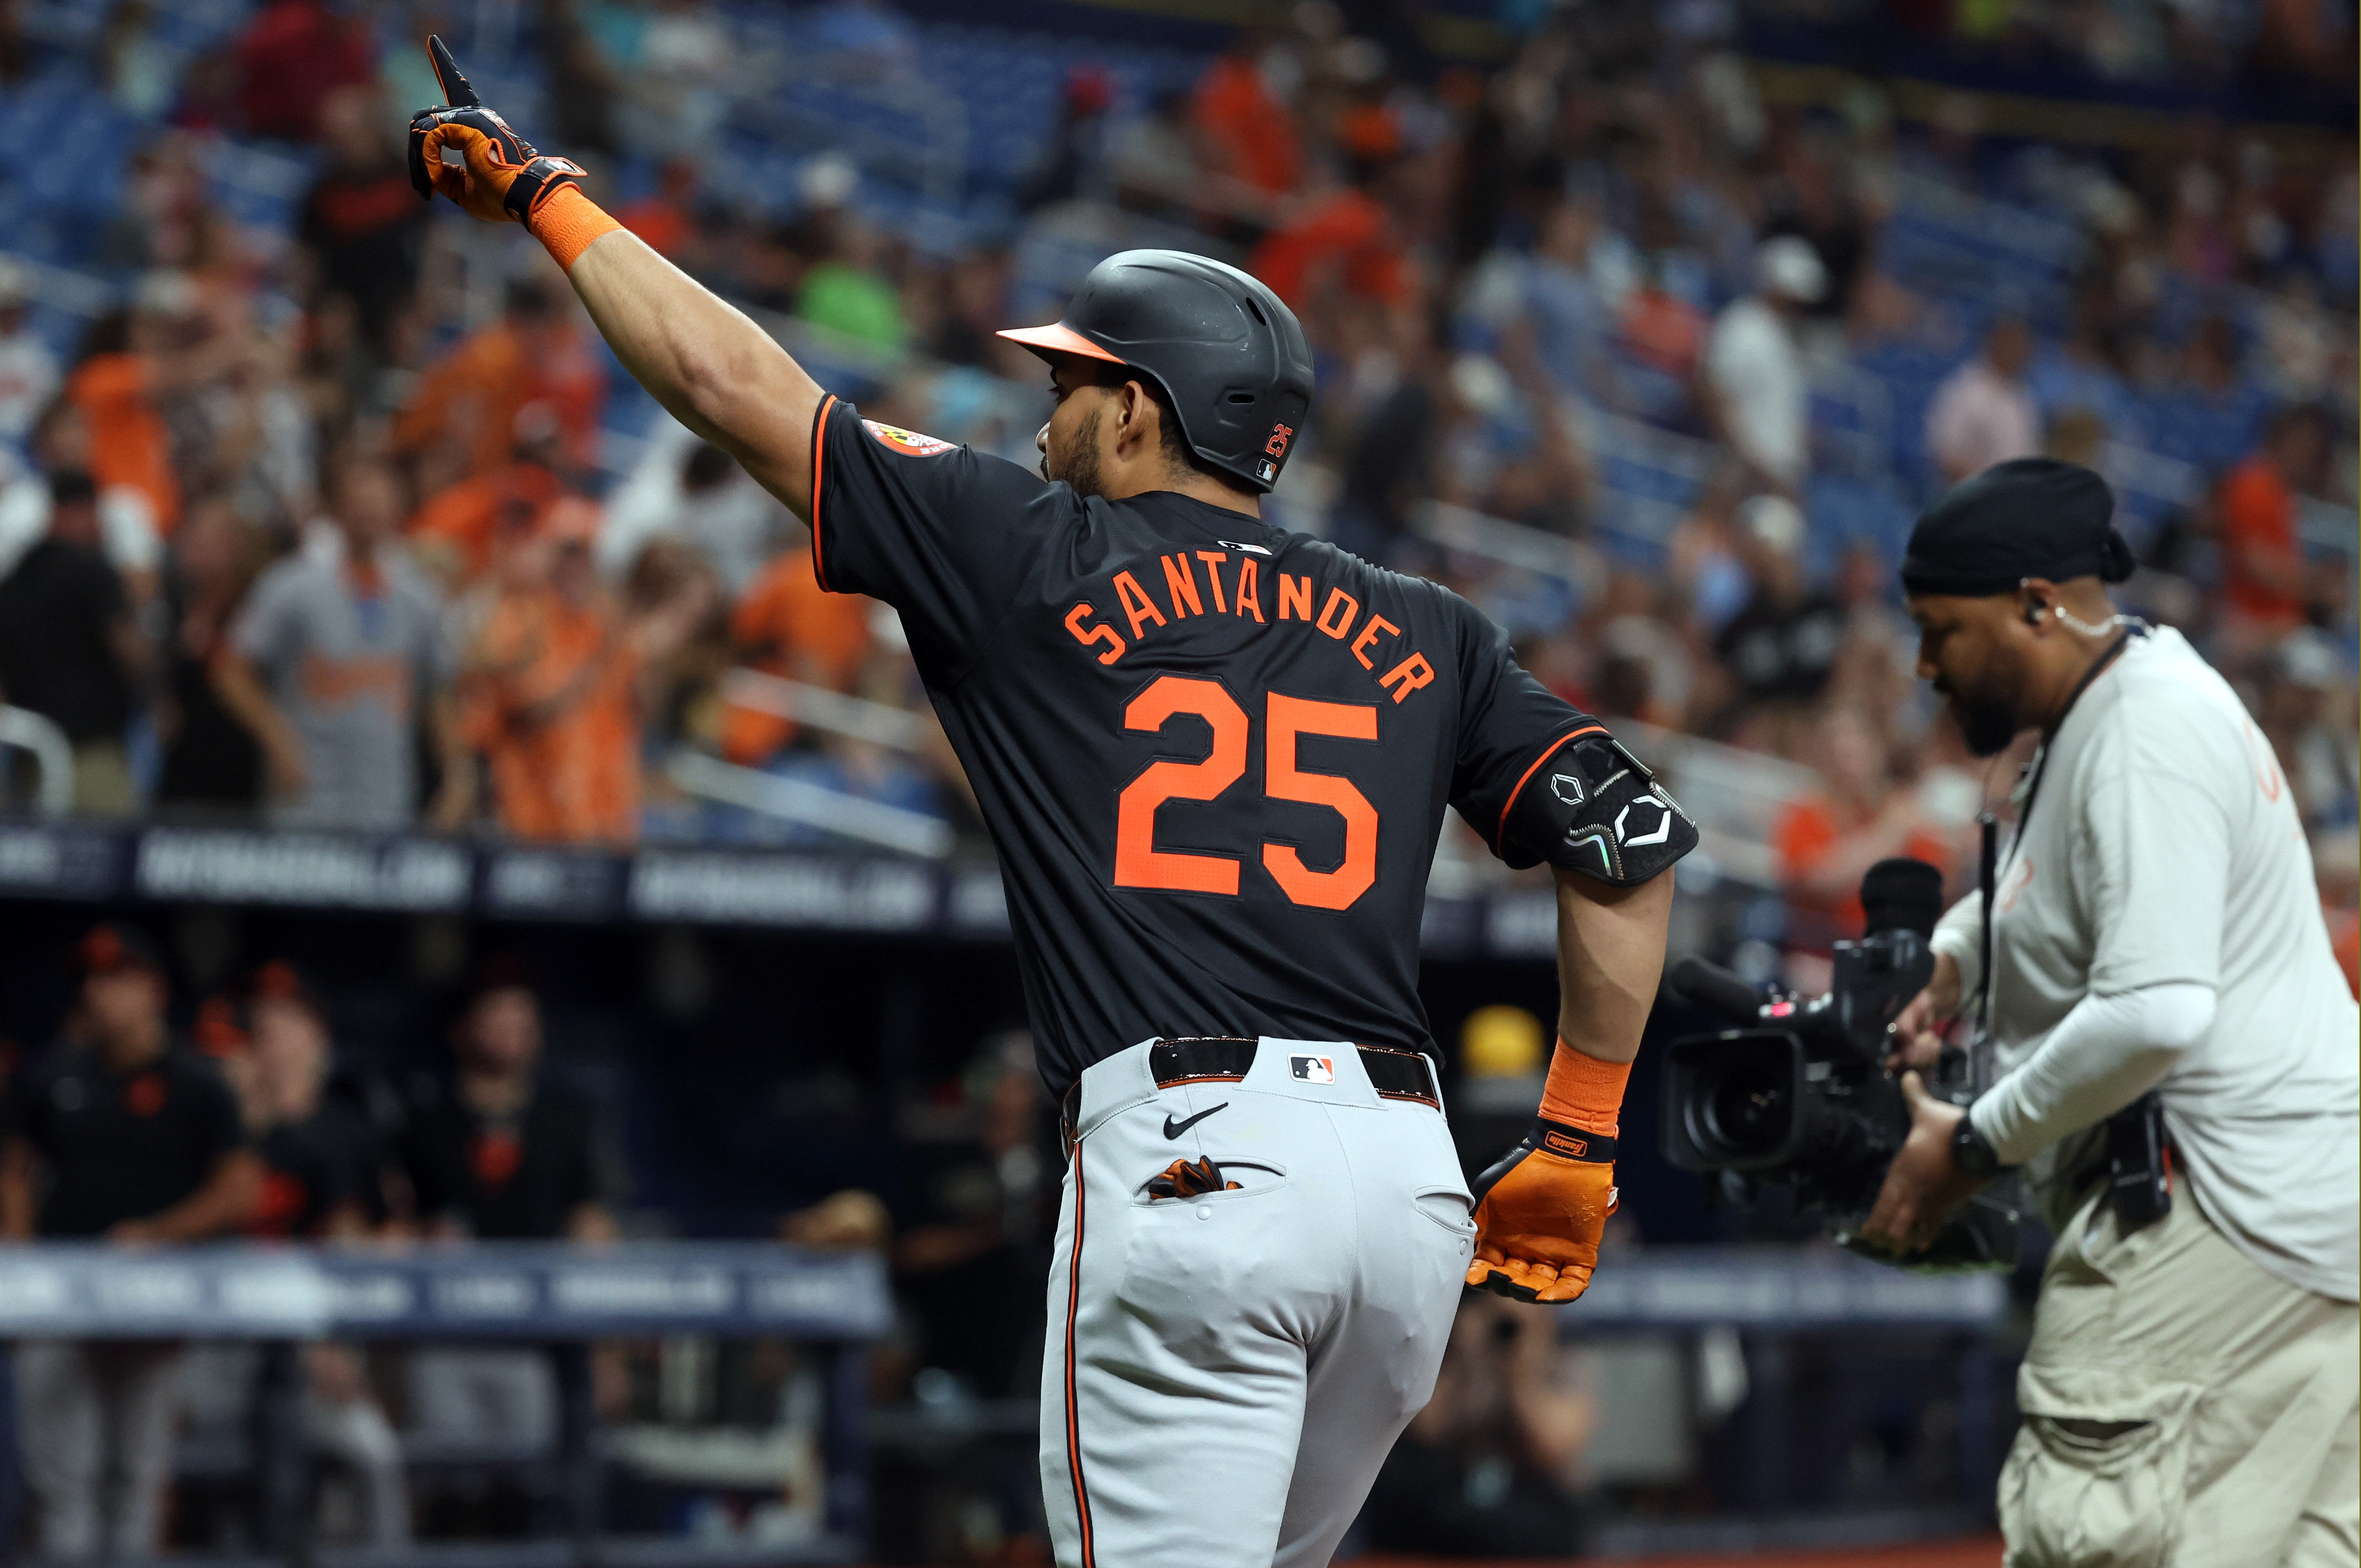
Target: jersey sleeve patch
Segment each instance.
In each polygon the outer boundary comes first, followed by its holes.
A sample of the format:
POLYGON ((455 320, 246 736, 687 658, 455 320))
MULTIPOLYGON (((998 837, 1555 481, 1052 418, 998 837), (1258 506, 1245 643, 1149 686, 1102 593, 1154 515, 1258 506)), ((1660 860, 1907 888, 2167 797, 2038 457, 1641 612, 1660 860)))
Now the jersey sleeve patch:
POLYGON ((890 448, 913 456, 933 456, 955 450, 955 443, 865 419, 861 422, 873 437, 890 448))

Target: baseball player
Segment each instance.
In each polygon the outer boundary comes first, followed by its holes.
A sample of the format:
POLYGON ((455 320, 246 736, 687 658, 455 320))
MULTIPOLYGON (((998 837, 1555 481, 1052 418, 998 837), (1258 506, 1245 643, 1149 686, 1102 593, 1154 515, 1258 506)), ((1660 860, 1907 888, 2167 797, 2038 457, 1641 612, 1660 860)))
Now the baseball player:
POLYGON ((520 221, 552 251, 620 360, 682 423, 727 451, 809 524, 818 581, 892 603, 998 847, 1038 1049, 1071 1141, 1042 1382, 1042 1473, 1058 1562, 1071 1568, 1313 1568, 1328 1561, 1400 1429, 1429 1397, 1463 1281, 1541 1301, 1572 1300, 1587 1284, 1613 1194, 1616 1114, 1661 968, 1674 862, 1697 841, 1691 822, 1601 726, 1553 696, 1514 663, 1503 634, 1456 596, 1263 522, 1259 509, 1297 443, 1313 388, 1311 355, 1294 314, 1265 286, 1228 266, 1170 251, 1127 251, 1097 267, 1059 324, 1005 333, 1049 363, 1056 406, 1039 437, 1040 472, 873 421, 821 389, 767 334, 620 228, 583 194, 576 165, 539 154, 471 93, 435 45, 449 106, 412 120, 412 177, 487 221, 520 221), (1416 983, 1422 900, 1444 806, 1455 806, 1510 864, 1557 869, 1563 1035, 1533 1130, 1470 1194, 1448 1137, 1416 983))

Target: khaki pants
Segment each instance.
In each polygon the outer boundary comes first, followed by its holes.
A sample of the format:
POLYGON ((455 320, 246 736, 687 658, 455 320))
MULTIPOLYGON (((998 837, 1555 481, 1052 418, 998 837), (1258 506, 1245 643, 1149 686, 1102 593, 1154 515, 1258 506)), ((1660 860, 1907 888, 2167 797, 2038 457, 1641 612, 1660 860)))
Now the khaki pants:
POLYGON ((2009 1568, 2347 1568, 2361 1560, 2361 1451, 2356 1451, 2356 1399, 2361 1398, 2361 1321, 2356 1308, 2284 1282, 2238 1252, 2198 1211, 2184 1183, 2178 1183, 2169 1218, 2125 1235, 2095 1197, 2075 1212, 2048 1259, 2017 1396, 2025 1421, 2002 1474, 1999 1509, 2009 1568))

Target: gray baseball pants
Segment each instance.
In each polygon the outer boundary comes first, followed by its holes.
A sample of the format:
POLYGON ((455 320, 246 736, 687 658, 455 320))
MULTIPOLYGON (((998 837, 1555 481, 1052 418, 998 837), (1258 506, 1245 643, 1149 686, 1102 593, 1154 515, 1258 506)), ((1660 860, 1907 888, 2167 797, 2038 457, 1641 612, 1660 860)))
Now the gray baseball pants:
POLYGON ((1429 1400, 1472 1252, 1470 1199, 1439 1106, 1378 1094, 1354 1046, 1262 1038, 1244 1080, 1155 1082, 1147 1042, 1093 1066, 1082 1076, 1050 1287, 1040 1431, 1045 1501, 1060 1568, 1319 1568, 1328 1563, 1403 1426, 1429 1400), (1143 1189, 1175 1160, 1211 1157, 1239 1188, 1190 1199, 1155 1199, 1143 1189))
POLYGON ((164 1491, 171 1477, 182 1346, 175 1342, 27 1340, 16 1347, 18 1420, 26 1475, 37 1508, 36 1554, 48 1561, 149 1557, 157 1549, 164 1491))

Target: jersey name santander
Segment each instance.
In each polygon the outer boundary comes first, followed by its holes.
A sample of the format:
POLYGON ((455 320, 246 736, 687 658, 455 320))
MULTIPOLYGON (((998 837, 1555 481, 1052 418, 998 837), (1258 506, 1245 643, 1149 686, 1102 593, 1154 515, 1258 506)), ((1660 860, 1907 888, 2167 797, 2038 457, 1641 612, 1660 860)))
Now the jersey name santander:
POLYGON ((823 587, 880 598, 899 610, 917 664, 998 849, 1020 969, 1046 1080, 1059 1092, 1088 1065, 1146 1037, 1202 1034, 1266 1035, 1433 1050, 1416 985, 1423 894, 1444 808, 1456 806, 1488 844, 1536 762, 1559 738, 1593 723, 1521 669, 1499 628, 1441 586, 1382 570, 1317 540, 1168 491, 1106 502, 990 455, 866 426, 851 407, 829 399, 816 416, 813 551, 823 587))

